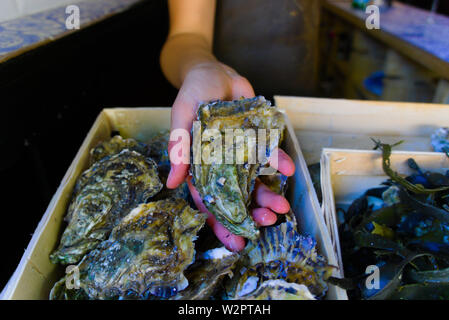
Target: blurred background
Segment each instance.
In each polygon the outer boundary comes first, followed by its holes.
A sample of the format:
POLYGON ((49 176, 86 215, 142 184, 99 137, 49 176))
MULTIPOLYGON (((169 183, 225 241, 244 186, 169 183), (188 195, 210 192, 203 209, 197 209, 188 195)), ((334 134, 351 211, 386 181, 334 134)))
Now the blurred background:
MULTIPOLYGON (((88 1, 46 0, 2 0, 0 5, 0 103, 2 110, 0 133, 0 178, 3 183, 2 200, 5 204, 0 235, 4 258, 0 266, 0 287, 4 286, 16 267, 38 223, 83 140, 99 112, 106 107, 171 106, 178 92, 164 79, 159 66, 159 54, 168 32, 168 14, 166 0, 92 0, 88 1), (76 3, 80 5, 82 24, 81 30, 69 32, 63 27, 66 16, 65 6, 76 3)), ((368 30, 364 24, 369 15, 364 10, 370 1, 294 0, 218 0, 214 51, 218 58, 233 67, 250 80, 257 93, 271 99, 275 94, 356 99, 449 103, 449 1, 414 0, 394 1, 374 1, 380 7, 380 30, 368 30)))

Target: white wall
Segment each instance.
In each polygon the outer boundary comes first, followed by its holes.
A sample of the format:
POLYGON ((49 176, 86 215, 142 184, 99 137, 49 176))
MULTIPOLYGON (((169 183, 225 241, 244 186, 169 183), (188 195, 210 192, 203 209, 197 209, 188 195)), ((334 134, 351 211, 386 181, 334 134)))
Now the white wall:
MULTIPOLYGON (((73 4, 84 0, 0 0, 0 22, 15 19, 27 15, 66 5, 73 4)), ((89 0, 94 1, 96 0, 89 0)))

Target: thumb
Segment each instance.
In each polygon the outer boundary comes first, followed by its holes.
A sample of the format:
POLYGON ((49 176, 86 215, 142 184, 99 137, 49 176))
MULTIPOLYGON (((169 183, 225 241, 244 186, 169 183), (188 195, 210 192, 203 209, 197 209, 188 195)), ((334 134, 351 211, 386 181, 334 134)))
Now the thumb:
POLYGON ((170 140, 168 146, 168 152, 171 165, 171 169, 166 184, 168 189, 173 189, 179 186, 185 179, 187 175, 190 162, 190 134, 198 103, 181 89, 173 105, 171 113, 171 127, 170 140))

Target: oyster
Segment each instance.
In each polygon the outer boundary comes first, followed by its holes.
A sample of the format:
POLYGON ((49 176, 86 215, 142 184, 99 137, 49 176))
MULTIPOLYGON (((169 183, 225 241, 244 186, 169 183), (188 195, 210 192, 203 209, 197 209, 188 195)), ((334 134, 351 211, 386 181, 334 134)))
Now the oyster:
POLYGON ((232 274, 232 269, 239 258, 238 254, 229 251, 223 247, 209 250, 202 254, 197 259, 193 265, 186 270, 186 276, 189 282, 189 286, 172 298, 178 300, 203 300, 210 299, 212 295, 216 292, 224 276, 232 274))
POLYGON ((310 292, 308 288, 304 285, 300 285, 295 283, 290 283, 283 280, 269 280, 264 282, 250 294, 239 298, 239 299, 244 300, 316 300, 314 296, 310 292))
POLYGON ((325 258, 317 254, 315 247, 316 243, 311 237, 302 236, 297 232, 293 215, 289 215, 286 222, 275 226, 262 229, 260 238, 255 241, 250 241, 245 249, 245 254, 240 271, 235 273, 239 276, 233 278, 228 285, 228 296, 238 299, 250 294, 262 286, 265 281, 270 280, 283 280, 290 283, 295 283, 299 285, 305 285, 316 298, 320 298, 324 297, 327 291, 327 285, 325 281, 331 275, 333 268, 327 264, 325 258))
POLYGON ((108 240, 102 242, 99 246, 84 257, 77 267, 79 271, 79 289, 66 289, 66 277, 56 283, 50 294, 50 299, 65 299, 73 297, 78 297, 94 299, 147 299, 153 296, 166 298, 173 295, 187 287, 188 281, 184 274, 185 269, 191 264, 194 258, 194 241, 199 230, 205 223, 206 215, 194 210, 182 199, 173 200, 172 199, 142 204, 130 212, 112 231, 108 240))
POLYGON ((201 105, 197 113, 201 131, 195 123, 193 132, 192 161, 191 169, 193 177, 192 181, 202 197, 207 208, 226 228, 235 234, 251 239, 257 239, 259 232, 249 213, 250 197, 254 187, 255 180, 261 168, 269 167, 268 160, 274 149, 278 147, 282 139, 284 128, 284 121, 283 116, 276 107, 273 107, 262 97, 226 102, 217 101, 201 105), (215 133, 224 138, 215 140, 213 135, 209 141, 202 141, 206 132, 215 133), (233 137, 232 143, 226 143, 230 140, 228 135, 232 133, 233 137), (249 145, 242 145, 246 139, 249 145), (254 156, 257 148, 258 159, 254 156))
POLYGON ((123 149, 128 149, 132 151, 135 151, 143 155, 147 155, 148 149, 146 145, 133 139, 124 139, 119 135, 115 135, 113 138, 100 144, 96 147, 90 150, 91 162, 92 163, 96 162, 108 156, 120 153, 123 149))
POLYGON ((156 164, 150 159, 136 152, 126 149, 117 154, 107 156, 96 162, 80 176, 76 184, 66 218, 68 225, 61 238, 59 247, 50 255, 50 259, 53 263, 72 264, 77 263, 86 253, 94 248, 103 240, 107 238, 112 228, 118 224, 123 217, 139 204, 158 193, 163 186, 158 177, 156 164))

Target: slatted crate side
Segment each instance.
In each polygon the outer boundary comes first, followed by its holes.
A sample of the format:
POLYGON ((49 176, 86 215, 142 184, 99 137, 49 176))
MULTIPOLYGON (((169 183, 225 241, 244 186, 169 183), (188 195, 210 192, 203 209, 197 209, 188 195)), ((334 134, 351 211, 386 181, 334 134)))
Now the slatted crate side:
POLYGON ((368 150, 372 149, 374 145, 370 138, 380 139, 385 143, 394 143, 400 140, 405 140, 395 150, 414 151, 433 151, 430 138, 432 133, 438 128, 449 126, 449 105, 441 104, 393 102, 375 101, 313 98, 282 96, 276 96, 275 100, 278 107, 284 110, 292 123, 306 160, 308 164, 319 162, 322 148, 334 148, 368 150))

